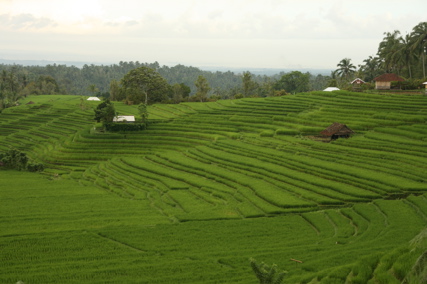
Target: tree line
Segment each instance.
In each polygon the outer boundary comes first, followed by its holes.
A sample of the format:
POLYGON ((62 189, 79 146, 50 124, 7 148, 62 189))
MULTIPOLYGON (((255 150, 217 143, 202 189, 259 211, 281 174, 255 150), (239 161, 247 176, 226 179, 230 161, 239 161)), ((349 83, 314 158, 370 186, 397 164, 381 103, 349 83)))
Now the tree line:
MULTIPOLYGON (((324 88, 330 76, 316 75, 295 71, 288 73, 282 72, 273 76, 261 75, 255 75, 245 71, 241 75, 230 71, 224 72, 218 72, 204 71, 196 67, 177 65, 172 67, 162 66, 157 62, 152 63, 128 62, 122 61, 118 64, 106 65, 85 65, 81 68, 63 65, 29 66, 0 64, 0 109, 14 105, 20 97, 43 94, 60 94, 101 96, 115 100, 125 100, 138 103, 134 98, 128 97, 122 92, 117 92, 121 87, 121 83, 128 81, 125 76, 129 77, 133 70, 148 68, 161 76, 167 82, 169 86, 161 98, 154 97, 151 103, 156 102, 176 103, 184 100, 203 101, 208 97, 212 99, 225 99, 256 96, 270 96, 312 90, 318 90, 324 88)), ((125 86, 129 91, 132 86, 125 86)))
POLYGON ((394 73, 406 79, 410 85, 409 88, 414 88, 421 87, 420 84, 427 79, 426 73, 427 35, 427 22, 422 22, 413 27, 412 31, 404 35, 398 30, 391 32, 385 32, 384 37, 379 44, 376 56, 370 56, 364 60, 362 64, 357 67, 352 63, 350 58, 343 58, 337 65, 337 69, 331 73, 331 86, 343 86, 352 79, 357 77, 367 82, 371 82, 376 77, 385 73, 394 73))

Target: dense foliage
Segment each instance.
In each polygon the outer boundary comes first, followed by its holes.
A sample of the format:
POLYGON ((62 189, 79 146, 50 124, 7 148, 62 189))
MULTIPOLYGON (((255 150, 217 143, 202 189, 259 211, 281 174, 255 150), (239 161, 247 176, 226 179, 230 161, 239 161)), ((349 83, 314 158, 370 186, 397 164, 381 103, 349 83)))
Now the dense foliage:
POLYGON ((114 100, 120 101, 124 101, 128 104, 139 104, 143 103, 145 105, 167 101, 171 92, 171 87, 168 83, 156 70, 149 67, 143 66, 130 71, 122 78, 118 92, 118 95, 114 97, 114 100))
POLYGON ((105 130, 115 132, 121 132, 136 131, 140 131, 146 129, 146 124, 144 123, 106 123, 105 125, 104 123, 105 130))
POLYGON ((95 114, 94 119, 98 122, 102 122, 103 124, 110 123, 111 123, 116 115, 116 110, 115 112, 114 104, 110 102, 111 101, 107 99, 98 105, 94 110, 95 114))
POLYGON ((26 169, 31 172, 39 172, 44 170, 44 165, 41 163, 37 163, 29 162, 29 159, 25 153, 15 149, 11 149, 9 150, 4 152, 0 152, 0 168, 3 167, 7 169, 11 169, 20 170, 26 169))
POLYGON ((379 44, 376 56, 370 56, 362 62, 365 64, 360 65, 358 71, 355 66, 351 63, 351 59, 347 58, 340 61, 337 65, 338 69, 333 72, 332 77, 335 81, 329 86, 336 85, 344 85, 356 77, 360 78, 367 82, 371 82, 376 77, 385 73, 394 73, 407 79, 409 83, 408 88, 415 89, 423 87, 421 83, 427 80, 426 68, 427 38, 427 22, 421 22, 413 28, 411 32, 403 36, 399 30, 395 30, 392 32, 385 32, 383 40, 379 44))
MULTIPOLYGON (((111 65, 85 65, 81 68, 56 64, 44 66, 0 65, 0 71, 3 72, 0 78, 0 108, 13 105, 21 97, 34 94, 63 94, 101 96, 108 97, 112 100, 120 100, 127 96, 119 92, 122 81, 125 75, 135 69, 148 68, 155 70, 171 86, 169 91, 162 96, 163 102, 176 103, 191 100, 200 101, 199 97, 195 95, 197 91, 197 87, 195 83, 201 75, 209 85, 208 97, 227 99, 240 94, 244 97, 258 96, 263 97, 276 95, 274 83, 286 73, 282 72, 274 76, 256 75, 246 72, 240 75, 230 71, 224 72, 216 72, 204 71, 191 66, 177 65, 172 67, 166 66, 160 66, 157 62, 151 63, 142 63, 138 62, 123 62, 111 65)), ((310 74, 310 90, 319 90, 325 88, 329 78, 320 74, 315 76, 310 74)))

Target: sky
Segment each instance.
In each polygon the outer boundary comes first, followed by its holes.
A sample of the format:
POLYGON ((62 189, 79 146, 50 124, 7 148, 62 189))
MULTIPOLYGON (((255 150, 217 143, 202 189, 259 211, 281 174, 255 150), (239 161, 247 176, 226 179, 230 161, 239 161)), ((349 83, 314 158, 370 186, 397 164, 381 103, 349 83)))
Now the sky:
POLYGON ((321 0, 130 0, 0 0, 0 59, 21 60, 76 61, 104 64, 117 63, 121 61, 157 62, 161 65, 216 66, 235 68, 314 68, 335 69, 341 59, 350 58, 355 65, 362 64, 364 59, 375 55, 385 32, 399 31, 404 35, 411 32, 412 28, 419 23, 427 21, 427 0, 361 0, 355 1, 321 0))

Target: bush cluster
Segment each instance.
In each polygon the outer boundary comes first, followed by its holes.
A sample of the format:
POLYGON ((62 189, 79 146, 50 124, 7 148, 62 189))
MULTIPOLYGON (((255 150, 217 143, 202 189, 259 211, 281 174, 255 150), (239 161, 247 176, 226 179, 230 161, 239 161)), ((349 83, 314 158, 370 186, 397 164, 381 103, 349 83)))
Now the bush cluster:
POLYGON ((409 80, 401 81, 395 81, 391 82, 391 86, 392 88, 396 88, 404 90, 411 90, 424 89, 423 81, 424 82, 426 81, 423 79, 407 79, 409 80))
POLYGON ((1 153, 0 154, 0 166, 5 167, 3 168, 21 170, 26 169, 31 172, 42 171, 44 170, 44 165, 41 163, 28 163, 29 159, 25 153, 15 149, 12 149, 5 152, 1 153))
POLYGON ((136 131, 145 130, 146 128, 146 124, 144 123, 105 123, 104 125, 106 130, 109 131, 115 132, 126 131, 136 131))
POLYGON ((44 171, 44 164, 40 163, 29 163, 27 166, 27 170, 31 172, 40 172, 44 171))

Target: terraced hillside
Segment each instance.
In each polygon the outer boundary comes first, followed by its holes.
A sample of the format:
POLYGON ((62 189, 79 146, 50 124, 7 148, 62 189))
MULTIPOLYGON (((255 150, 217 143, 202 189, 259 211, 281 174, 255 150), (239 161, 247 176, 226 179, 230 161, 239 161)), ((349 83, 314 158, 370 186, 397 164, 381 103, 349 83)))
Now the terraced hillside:
MULTIPOLYGON (((285 283, 367 283, 400 283, 410 272, 417 258, 427 247, 424 233, 410 243, 426 226, 427 218, 427 148, 427 96, 379 95, 341 92, 315 92, 272 98, 231 100, 208 103, 184 103, 177 105, 154 105, 149 108, 151 123, 147 131, 136 133, 102 133, 94 130, 93 109, 96 103, 81 103, 80 98, 68 96, 43 96, 28 98, 23 105, 5 110, 0 116, 0 151, 13 148, 24 151, 33 159, 44 163, 47 169, 39 179, 67 189, 62 192, 54 190, 52 184, 42 186, 20 184, 19 179, 7 180, 12 187, 0 188, 0 196, 10 201, 2 213, 1 225, 7 225, 0 238, 8 273, 2 281, 18 281, 21 274, 35 283, 48 283, 57 280, 67 283, 117 283, 124 279, 146 283, 255 283, 256 279, 251 273, 247 258, 253 257, 289 271, 285 283), (327 142, 315 136, 333 122, 344 123, 357 133, 351 138, 327 142), (55 210, 37 208, 32 202, 49 203, 38 192, 59 204, 55 210), (40 265, 23 267, 19 261, 24 251, 40 265), (53 259, 68 267, 58 267, 57 278, 46 272, 53 259), (289 262, 290 258, 303 259, 303 264, 289 262), (22 249, 36 243, 35 251, 22 249), (21 189, 20 198, 15 195, 16 187, 21 189), (71 205, 65 200, 75 200, 76 206, 71 205), (24 105, 31 100, 37 104, 24 105), (73 240, 64 246, 65 239, 73 240), (53 252, 42 255, 45 250, 53 252)), ((121 114, 137 114, 136 107, 115 104, 121 114)))

